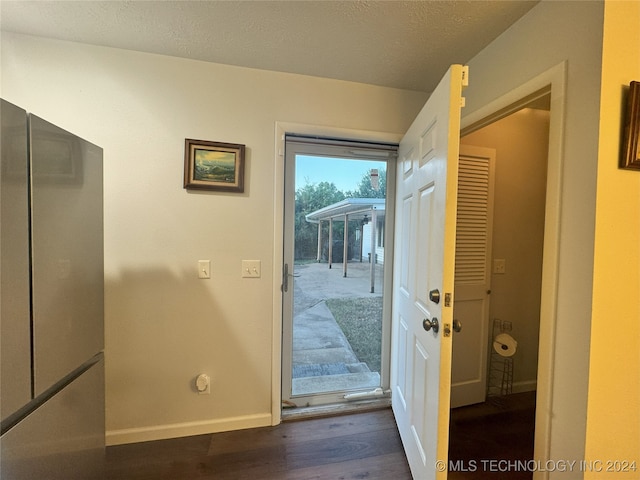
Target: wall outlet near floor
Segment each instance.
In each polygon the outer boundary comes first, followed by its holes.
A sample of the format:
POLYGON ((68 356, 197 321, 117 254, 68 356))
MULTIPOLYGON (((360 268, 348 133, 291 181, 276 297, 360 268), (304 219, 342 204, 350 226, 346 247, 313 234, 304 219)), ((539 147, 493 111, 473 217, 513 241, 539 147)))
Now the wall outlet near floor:
POLYGON ((195 386, 198 394, 210 394, 210 377, 206 374, 201 374, 196 377, 195 382, 195 386))
POLYGON ((505 274, 506 272, 506 260, 504 259, 494 259, 493 262, 493 274, 505 274))

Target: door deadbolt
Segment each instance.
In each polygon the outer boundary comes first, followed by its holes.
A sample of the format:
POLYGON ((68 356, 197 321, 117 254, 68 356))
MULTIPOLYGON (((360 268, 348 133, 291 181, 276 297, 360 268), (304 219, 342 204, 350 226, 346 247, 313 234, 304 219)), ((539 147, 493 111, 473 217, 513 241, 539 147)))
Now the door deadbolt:
POLYGON ((437 334, 439 330, 439 324, 438 319, 435 317, 431 320, 425 318, 423 321, 423 328, 427 331, 433 330, 434 334, 437 334))
POLYGON ((434 289, 429 292, 429 299, 433 302, 437 304, 440 302, 440 293, 438 289, 434 289))

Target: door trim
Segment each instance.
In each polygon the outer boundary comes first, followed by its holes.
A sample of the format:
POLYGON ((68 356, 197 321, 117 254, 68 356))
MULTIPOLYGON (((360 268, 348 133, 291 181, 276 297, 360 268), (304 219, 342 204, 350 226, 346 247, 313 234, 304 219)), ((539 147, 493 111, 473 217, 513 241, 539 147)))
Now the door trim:
MULTIPOLYGON (((551 418, 553 410, 553 380, 556 342, 555 338, 557 313, 558 269, 560 233, 564 130, 564 124, 566 104, 566 89, 567 61, 553 67, 468 115, 463 115, 461 122, 461 129, 465 134, 480 128, 507 115, 510 107, 517 108, 521 100, 546 89, 545 94, 550 90, 551 96, 545 216, 545 228, 543 244, 542 283, 536 407, 534 459, 547 462, 550 458, 551 418)), ((534 472, 534 480, 548 479, 548 472, 534 472)))
POLYGON ((275 147, 274 162, 274 206, 273 217, 274 221, 273 230, 274 238, 273 263, 274 267, 272 280, 273 284, 272 319, 273 323, 272 334, 272 364, 271 387, 271 425, 279 425, 282 420, 281 410, 282 404, 282 326, 282 272, 280 267, 284 262, 284 240, 282 235, 284 226, 284 205, 285 183, 284 179, 285 157, 285 133, 302 135, 352 139, 362 141, 393 143, 399 143, 402 138, 402 134, 351 129, 280 121, 276 121, 274 131, 275 135, 274 142, 275 147))

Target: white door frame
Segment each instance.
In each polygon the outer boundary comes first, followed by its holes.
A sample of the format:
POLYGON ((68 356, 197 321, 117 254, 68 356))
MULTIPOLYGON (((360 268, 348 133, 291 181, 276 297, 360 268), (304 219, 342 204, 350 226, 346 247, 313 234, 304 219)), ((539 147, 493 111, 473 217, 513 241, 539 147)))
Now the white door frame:
MULTIPOLYGON (((281 288, 282 282, 282 272, 280 267, 284 264, 284 245, 283 230, 284 226, 285 158, 285 133, 348 139, 384 143, 399 143, 402 138, 403 134, 349 129, 345 128, 276 121, 275 125, 274 186, 274 206, 273 217, 274 221, 273 282, 273 299, 272 360, 271 397, 271 425, 278 425, 281 421, 282 398, 281 394, 282 376, 282 317, 283 313, 281 288)), ((388 209, 395 208, 395 205, 388 205, 388 209)))
MULTIPOLYGON (((462 133, 467 134, 510 114, 521 100, 546 87, 551 86, 551 100, 547 176, 544 237, 543 244, 542 281, 536 405, 534 459, 542 461, 550 460, 550 446, 551 420, 553 409, 553 369, 555 357, 555 331, 557 315, 558 272, 563 159, 564 125, 566 102, 566 62, 562 62, 486 105, 466 115, 464 109, 461 124, 462 133)), ((534 480, 548 479, 548 472, 534 472, 534 480)))

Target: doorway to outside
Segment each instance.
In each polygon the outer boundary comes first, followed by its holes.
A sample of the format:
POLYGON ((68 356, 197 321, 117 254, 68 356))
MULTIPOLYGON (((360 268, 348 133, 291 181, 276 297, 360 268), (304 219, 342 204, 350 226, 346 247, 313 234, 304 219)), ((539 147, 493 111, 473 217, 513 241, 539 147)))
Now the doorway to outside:
POLYGON ((283 302, 282 396, 284 408, 344 403, 354 399, 385 397, 389 384, 390 304, 385 283, 390 283, 393 222, 392 207, 387 198, 393 198, 393 163, 387 168, 396 156, 397 145, 368 143, 287 135, 285 142, 285 168, 283 302))

